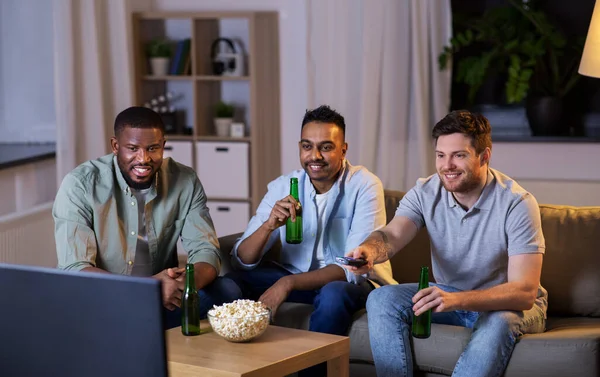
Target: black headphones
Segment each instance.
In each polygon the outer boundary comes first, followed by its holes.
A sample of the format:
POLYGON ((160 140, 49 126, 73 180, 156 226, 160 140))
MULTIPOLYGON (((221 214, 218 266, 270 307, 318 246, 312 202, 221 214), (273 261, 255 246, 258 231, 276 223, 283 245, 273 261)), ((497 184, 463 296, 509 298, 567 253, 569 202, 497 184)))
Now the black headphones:
POLYGON ((232 71, 236 69, 236 63, 235 58, 229 57, 225 58, 217 59, 217 50, 220 43, 224 41, 234 55, 236 51, 234 44, 230 39, 224 38, 219 38, 212 42, 211 50, 212 66, 214 75, 222 75, 226 71, 232 71))

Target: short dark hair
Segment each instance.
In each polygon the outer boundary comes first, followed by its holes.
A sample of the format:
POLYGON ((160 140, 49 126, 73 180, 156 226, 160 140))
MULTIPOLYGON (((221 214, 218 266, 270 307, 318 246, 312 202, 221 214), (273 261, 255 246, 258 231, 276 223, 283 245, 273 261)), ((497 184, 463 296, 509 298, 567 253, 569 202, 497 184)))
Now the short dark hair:
POLYGON ((151 109, 144 107, 134 106, 126 109, 119 113, 115 119, 114 126, 115 137, 122 132, 125 127, 140 128, 157 128, 161 130, 164 136, 165 132, 165 127, 160 115, 151 109))
POLYGON ((312 122, 323 123, 332 123, 339 127, 342 131, 342 132, 345 137, 345 121, 343 116, 339 113, 326 105, 322 105, 312 110, 306 110, 302 123, 302 128, 308 123, 312 122))
POLYGON ((478 155, 482 153, 487 147, 492 148, 491 129, 490 123, 486 117, 480 114, 471 112, 467 110, 457 110, 451 112, 436 124, 432 131, 432 136, 436 143, 440 136, 460 133, 471 138, 471 143, 478 155))

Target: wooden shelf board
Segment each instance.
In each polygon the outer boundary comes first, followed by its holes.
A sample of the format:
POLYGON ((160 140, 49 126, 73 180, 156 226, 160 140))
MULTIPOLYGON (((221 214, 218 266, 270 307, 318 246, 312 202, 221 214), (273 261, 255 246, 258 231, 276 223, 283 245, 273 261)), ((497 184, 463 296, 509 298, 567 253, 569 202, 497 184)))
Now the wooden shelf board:
POLYGON ((226 137, 207 135, 199 135, 197 136, 196 137, 196 141, 210 141, 231 142, 250 142, 252 138, 248 137, 244 137, 240 138, 234 137, 226 137))
POLYGON ((250 76, 229 76, 207 75, 201 75, 199 76, 195 76, 196 80, 201 81, 246 81, 250 80, 250 76))
POLYGON ((230 11, 198 12, 199 13, 191 12, 154 12, 150 11, 148 12, 135 12, 134 15, 141 20, 166 19, 177 19, 198 20, 202 20, 206 19, 210 20, 215 19, 240 18, 252 18, 257 13, 270 13, 268 12, 256 12, 250 11, 246 12, 242 11, 230 11))
POLYGON ((165 76, 145 75, 142 79, 149 81, 177 81, 175 80, 184 81, 194 80, 201 81, 249 81, 251 77, 247 76, 228 76, 206 75, 195 76, 187 75, 169 75, 165 76))
POLYGON ((165 137, 167 140, 168 141, 193 141, 195 136, 191 135, 171 134, 170 134, 166 134, 165 137))
POLYGON ((186 81, 193 80, 194 77, 190 75, 173 75, 161 76, 147 75, 142 77, 144 80, 153 81, 176 81, 174 80, 186 81))

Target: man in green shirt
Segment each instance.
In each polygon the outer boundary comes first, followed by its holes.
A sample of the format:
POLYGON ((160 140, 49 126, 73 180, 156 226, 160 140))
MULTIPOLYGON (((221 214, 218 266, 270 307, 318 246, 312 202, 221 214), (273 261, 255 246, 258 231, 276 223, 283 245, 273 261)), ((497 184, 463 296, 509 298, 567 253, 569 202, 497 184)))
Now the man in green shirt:
POLYGON ((167 327, 177 326, 184 280, 184 269, 177 268, 178 262, 176 246, 179 236, 188 255, 188 263, 193 263, 195 268, 195 282, 199 291, 202 316, 215 304, 219 305, 229 300, 220 293, 229 291, 222 286, 228 281, 218 278, 220 267, 219 244, 206 203, 206 195, 194 170, 169 158, 163 160, 165 139, 162 119, 156 112, 143 107, 130 107, 116 116, 111 144, 113 153, 81 164, 65 177, 58 191, 53 207, 58 263, 58 269, 151 277, 161 280, 163 304, 167 310, 167 327))

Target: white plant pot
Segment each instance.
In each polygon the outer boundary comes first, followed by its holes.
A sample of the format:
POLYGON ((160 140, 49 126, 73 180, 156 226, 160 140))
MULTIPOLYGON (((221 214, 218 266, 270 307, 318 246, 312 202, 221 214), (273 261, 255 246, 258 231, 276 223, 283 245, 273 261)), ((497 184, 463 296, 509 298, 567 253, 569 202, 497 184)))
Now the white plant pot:
POLYGON ((230 128, 233 121, 233 119, 231 118, 215 118, 214 121, 216 131, 216 135, 220 137, 229 137, 230 135, 230 128))
POLYGON ((165 57, 153 57, 155 58, 150 58, 151 74, 151 75, 158 76, 163 76, 167 75, 169 66, 169 63, 170 59, 165 57))

